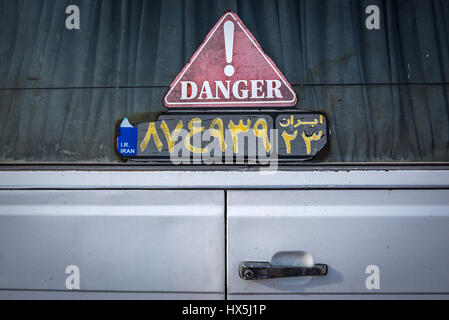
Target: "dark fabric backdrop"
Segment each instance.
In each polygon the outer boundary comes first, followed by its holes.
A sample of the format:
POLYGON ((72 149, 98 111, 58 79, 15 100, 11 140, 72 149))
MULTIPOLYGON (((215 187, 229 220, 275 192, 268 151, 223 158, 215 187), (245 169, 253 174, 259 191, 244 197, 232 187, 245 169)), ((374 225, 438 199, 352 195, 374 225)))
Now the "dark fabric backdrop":
POLYGON ((120 117, 144 112, 163 111, 162 98, 169 85, 222 14, 229 9, 236 12, 298 92, 298 109, 321 110, 328 114, 332 129, 331 150, 326 162, 431 161, 449 161, 449 1, 445 0, 368 0, 295 0, 237 1, 199 0, 195 1, 95 0, 0 0, 0 161, 103 162, 118 162, 114 152, 114 125, 120 117), (65 29, 65 7, 70 4, 78 5, 81 13, 81 30, 65 29), (381 30, 366 30, 365 25, 365 7, 372 4, 380 6, 381 30))

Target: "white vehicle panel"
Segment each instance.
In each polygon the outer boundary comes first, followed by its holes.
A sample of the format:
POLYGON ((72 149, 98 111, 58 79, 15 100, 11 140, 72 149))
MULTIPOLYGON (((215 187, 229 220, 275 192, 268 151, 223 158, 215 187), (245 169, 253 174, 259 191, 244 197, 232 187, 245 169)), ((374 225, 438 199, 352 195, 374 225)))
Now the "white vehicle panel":
POLYGON ((188 298, 190 293, 224 294, 224 191, 109 190, 1 190, 0 195, 0 290, 68 290, 66 280, 73 272, 65 273, 68 266, 75 265, 79 270, 79 291, 119 291, 167 293, 181 293, 180 297, 188 298))
POLYGON ((301 294, 449 294, 449 257, 446 252, 449 241, 449 190, 300 190, 290 191, 229 191, 227 199, 228 267, 228 295, 284 295, 291 294, 293 299, 301 294), (241 261, 269 261, 276 253, 300 253, 294 262, 302 265, 321 263, 328 265, 328 274, 323 276, 243 280, 239 277, 238 268, 241 261), (375 273, 377 278, 367 279, 375 273))

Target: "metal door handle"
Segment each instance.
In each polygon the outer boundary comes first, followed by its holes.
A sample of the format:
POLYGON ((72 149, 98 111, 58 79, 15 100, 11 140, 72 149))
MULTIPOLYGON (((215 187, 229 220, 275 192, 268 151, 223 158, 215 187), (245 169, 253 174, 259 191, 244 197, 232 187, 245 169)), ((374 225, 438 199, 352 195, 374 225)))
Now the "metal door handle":
POLYGON ((239 275, 241 279, 248 280, 254 280, 274 278, 289 277, 314 276, 326 276, 328 268, 326 264, 316 264, 312 266, 273 266, 268 262, 242 261, 239 266, 239 275))

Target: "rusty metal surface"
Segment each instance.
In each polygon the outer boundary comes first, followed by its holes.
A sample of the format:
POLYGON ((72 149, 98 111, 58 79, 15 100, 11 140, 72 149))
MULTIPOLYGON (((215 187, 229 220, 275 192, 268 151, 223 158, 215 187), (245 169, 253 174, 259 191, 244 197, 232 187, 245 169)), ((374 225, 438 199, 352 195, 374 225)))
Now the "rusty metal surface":
POLYGON ((331 152, 324 162, 362 161, 382 162, 389 161, 448 161, 449 131, 449 22, 449 2, 444 0, 390 1, 309 0, 295 1, 125 1, 76 0, 72 1, 48 0, 0 0, 0 111, 2 122, 0 130, 0 160, 17 162, 32 161, 114 162, 119 161, 114 152, 114 132, 116 121, 125 115, 163 111, 162 98, 169 85, 221 15, 228 10, 235 11, 293 86, 298 96, 297 109, 324 111, 328 116, 332 131, 331 152), (64 29, 65 7, 69 4, 79 5, 81 12, 81 30, 64 29), (364 7, 375 3, 381 8, 381 30, 366 30, 364 7))

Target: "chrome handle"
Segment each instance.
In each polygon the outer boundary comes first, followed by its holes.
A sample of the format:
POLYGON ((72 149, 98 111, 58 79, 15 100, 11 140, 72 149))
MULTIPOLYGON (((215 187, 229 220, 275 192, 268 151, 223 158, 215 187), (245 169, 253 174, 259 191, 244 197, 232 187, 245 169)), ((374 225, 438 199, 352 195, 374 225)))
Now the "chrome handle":
POLYGON ((314 276, 323 276, 327 275, 328 268, 326 264, 316 264, 313 266, 273 266, 268 262, 244 261, 239 264, 239 275, 241 279, 248 280, 254 280, 274 278, 291 277, 314 276))

